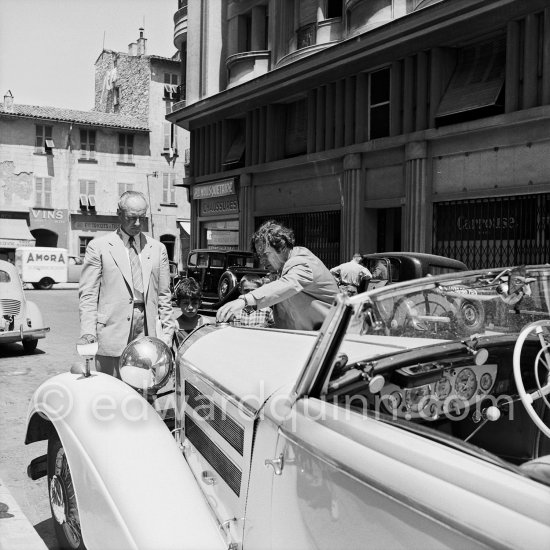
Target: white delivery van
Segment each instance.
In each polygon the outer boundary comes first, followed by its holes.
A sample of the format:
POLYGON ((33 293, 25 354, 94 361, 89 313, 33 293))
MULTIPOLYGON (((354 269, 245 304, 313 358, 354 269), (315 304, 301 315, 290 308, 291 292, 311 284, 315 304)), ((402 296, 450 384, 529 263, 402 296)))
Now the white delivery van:
POLYGON ((32 284, 37 289, 51 289, 54 283, 68 283, 68 265, 69 259, 67 249, 63 248, 45 247, 20 247, 16 249, 15 258, 15 264, 23 282, 32 284))

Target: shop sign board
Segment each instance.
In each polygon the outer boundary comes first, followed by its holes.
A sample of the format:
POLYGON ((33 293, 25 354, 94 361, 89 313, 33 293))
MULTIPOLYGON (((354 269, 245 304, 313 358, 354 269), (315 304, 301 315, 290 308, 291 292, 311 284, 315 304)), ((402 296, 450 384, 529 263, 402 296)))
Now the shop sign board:
POLYGON ((32 247, 35 245, 35 241, 33 240, 16 239, 10 238, 0 238, 0 248, 13 249, 20 247, 32 247))
POLYGON ((232 213, 238 213, 238 203, 236 195, 231 195, 218 198, 213 198, 202 200, 200 203, 200 216, 213 216, 232 213))
POLYGON ((68 220, 68 209, 48 209, 30 208, 30 222, 32 228, 44 227, 48 227, 54 224, 65 224, 68 220))
POLYGON ((207 184, 194 186, 192 190, 192 199, 207 199, 235 194, 235 178, 228 178, 230 179, 221 180, 207 184))
MULTIPOLYGON (((120 226, 120 221, 117 216, 101 216, 79 215, 72 215, 72 228, 75 230, 95 232, 93 231, 116 231, 120 226)), ((148 232, 148 219, 142 225, 142 229, 144 232, 148 232)))

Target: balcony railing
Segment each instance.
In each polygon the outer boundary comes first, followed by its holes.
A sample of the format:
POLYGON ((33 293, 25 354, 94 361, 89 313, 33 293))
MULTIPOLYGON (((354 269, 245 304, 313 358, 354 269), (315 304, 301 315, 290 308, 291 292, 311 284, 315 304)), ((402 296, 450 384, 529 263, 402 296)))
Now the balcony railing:
POLYGON ((187 2, 184 2, 185 5, 178 9, 174 16, 174 46, 180 51, 182 43, 187 40, 188 18, 188 11, 187 2))

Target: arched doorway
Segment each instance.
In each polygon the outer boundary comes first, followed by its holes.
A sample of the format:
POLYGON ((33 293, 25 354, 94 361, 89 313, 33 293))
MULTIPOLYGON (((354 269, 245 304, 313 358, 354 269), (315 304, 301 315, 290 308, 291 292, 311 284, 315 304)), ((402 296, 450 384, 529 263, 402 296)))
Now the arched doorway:
POLYGON ((172 235, 168 234, 165 234, 160 237, 160 242, 164 244, 166 247, 168 255, 170 261, 174 261, 174 254, 176 237, 172 235))
POLYGON ((58 234, 54 232, 47 229, 35 229, 30 231, 36 240, 35 246, 40 247, 58 247, 58 234))

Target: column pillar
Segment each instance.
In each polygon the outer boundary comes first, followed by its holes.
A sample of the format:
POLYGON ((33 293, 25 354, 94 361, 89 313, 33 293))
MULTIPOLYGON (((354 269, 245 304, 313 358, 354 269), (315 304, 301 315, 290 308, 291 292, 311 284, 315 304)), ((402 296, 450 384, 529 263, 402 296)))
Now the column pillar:
POLYGON ((354 253, 360 250, 360 240, 362 231, 363 203, 363 197, 361 181, 361 154, 354 153, 345 156, 343 164, 343 173, 341 185, 341 212, 340 261, 349 261, 354 253))
POLYGON ((253 198, 253 188, 250 174, 246 173, 240 173, 239 190, 239 248, 243 250, 248 250, 250 246, 250 238, 254 230, 254 222, 253 213, 254 209, 253 198))
POLYGON ((427 142, 412 142, 407 144, 405 150, 405 218, 403 226, 403 251, 427 252, 427 244, 429 240, 428 230, 431 228, 432 208, 427 171, 427 142))

